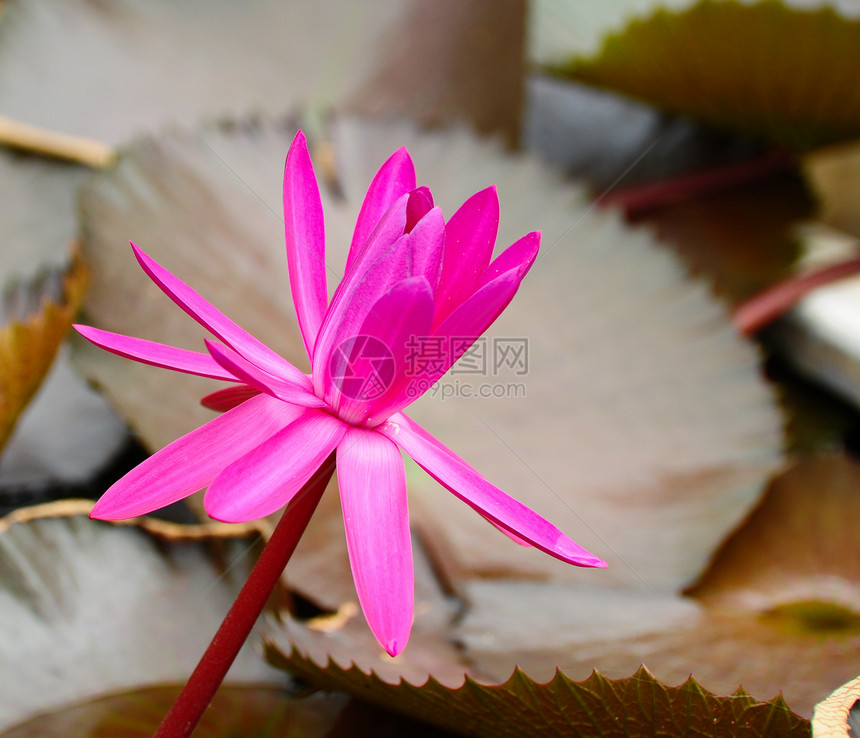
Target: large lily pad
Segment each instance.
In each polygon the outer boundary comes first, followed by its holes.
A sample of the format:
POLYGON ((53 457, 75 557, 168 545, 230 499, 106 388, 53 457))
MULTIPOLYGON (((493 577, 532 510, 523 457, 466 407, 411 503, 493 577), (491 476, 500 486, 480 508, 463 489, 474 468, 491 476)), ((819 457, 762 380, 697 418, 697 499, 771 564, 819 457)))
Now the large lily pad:
POLYGON ((248 111, 278 113, 297 103, 323 110, 340 103, 359 108, 412 113, 426 120, 471 119, 488 129, 515 131, 521 97, 523 6, 519 0, 436 3, 432 12, 414 0, 380 1, 344 5, 338 0, 312 2, 264 0, 243 3, 240 9, 231 2, 191 2, 107 0, 94 4, 85 0, 10 0, 0 32, 0 107, 5 115, 20 122, 117 145, 132 135, 159 129, 168 122, 189 125, 202 118, 248 111))
MULTIPOLYGON (((809 716, 814 705, 855 673, 860 642, 860 577, 857 572, 858 544, 853 530, 860 466, 844 457, 824 457, 799 463, 776 481, 759 509, 719 553, 710 569, 689 596, 576 586, 504 578, 464 583, 464 610, 440 629, 418 619, 413 641, 398 659, 384 659, 366 631, 349 621, 328 629, 290 619, 272 626, 267 640, 270 659, 317 684, 341 689, 433 719, 434 705, 444 699, 447 710, 434 713, 438 723, 460 722, 480 735, 499 735, 514 712, 538 721, 570 720, 584 734, 616 735, 617 726, 589 703, 595 693, 606 700, 609 688, 627 708, 618 713, 641 725, 642 735, 667 722, 716 718, 705 735, 741 735, 741 723, 722 726, 732 710, 754 704, 734 697, 717 699, 701 690, 730 695, 741 686, 756 698, 768 700, 781 693, 792 710, 809 716), (675 701, 663 717, 638 712, 644 701, 625 691, 644 687, 655 690, 643 703, 647 709, 674 694, 675 701), (459 645, 456 657, 439 659, 439 642, 459 645), (518 704, 510 713, 495 705, 502 698, 518 704), (643 662, 651 673, 629 677, 643 662), (590 719, 594 733, 581 728, 590 719), (603 676, 588 679, 594 668, 603 676), (604 677, 621 680, 611 686, 604 677)), ((757 703, 758 717, 747 726, 754 735, 788 735, 802 727, 779 700, 768 705, 757 703)), ((512 731, 539 735, 545 724, 536 721, 533 734, 516 722, 512 731)), ((425 608, 440 607, 445 598, 440 595, 425 608)))
MULTIPOLYGON (((809 723, 789 710, 780 697, 763 703, 743 692, 725 697, 711 695, 692 679, 677 687, 666 686, 655 679, 643 668, 627 679, 609 680, 596 672, 584 682, 572 682, 560 672, 547 684, 537 683, 517 668, 505 683, 488 687, 466 677, 458 687, 449 687, 431 678, 425 684, 416 686, 407 681, 396 684, 355 667, 345 669, 333 660, 326 665, 326 681, 380 702, 469 736, 556 738, 645 738, 659 731, 666 735, 698 735, 716 738, 755 737, 764 735, 809 736, 809 723)), ((286 662, 291 671, 311 679, 319 679, 319 665, 304 659, 300 650, 294 650, 286 662)))
MULTIPOLYGON (((397 738, 406 734, 417 738, 445 738, 453 734, 383 710, 338 693, 290 694, 276 687, 232 684, 222 685, 195 730, 195 734, 212 738, 233 738, 237 736, 253 736, 257 738, 280 738, 298 736, 302 738, 397 738)), ((65 738, 147 738, 153 735, 182 685, 160 685, 106 696, 37 716, 2 733, 3 738, 45 738, 50 735, 65 738)))
POLYGON ((645 100, 665 109, 729 130, 801 149, 860 134, 860 97, 855 80, 860 44, 860 25, 854 4, 834 2, 810 4, 779 0, 717 0, 605 3, 594 14, 597 19, 581 23, 584 6, 547 0, 537 6, 536 34, 546 34, 554 24, 550 41, 536 40, 536 54, 562 74, 645 100), (564 28, 571 39, 564 49, 564 28))
MULTIPOLYGON (((248 526, 212 525, 186 528, 153 521, 124 526, 91 521, 85 516, 92 503, 70 501, 20 510, 0 520, 0 679, 4 686, 0 699, 0 727, 4 728, 57 706, 111 692, 187 678, 244 580, 252 560, 257 532, 248 526)), ((284 679, 265 666, 249 644, 234 665, 228 678, 234 681, 284 684, 284 679)))
MULTIPOLYGON (((612 212, 593 213, 580 189, 566 185, 533 158, 503 155, 496 144, 478 140, 465 131, 422 134, 412 126, 371 124, 342 119, 329 131, 330 160, 317 155, 327 222, 329 285, 339 280, 355 213, 371 174, 395 145, 409 144, 421 179, 430 185, 448 215, 467 195, 495 181, 502 201, 502 244, 538 226, 543 229, 543 253, 514 303, 486 341, 527 340, 530 363, 527 376, 505 367, 482 376, 452 375, 446 391, 465 395, 464 385, 525 386, 527 398, 426 397, 414 407, 414 416, 493 479, 611 561, 609 573, 580 572, 510 543, 419 472, 410 479, 415 519, 435 541, 448 541, 459 566, 479 577, 514 571, 523 576, 673 591, 697 577, 716 545, 746 514, 779 458, 780 417, 769 389, 760 380, 756 351, 736 336, 724 310, 701 283, 687 280, 678 262, 645 231, 630 229, 612 212)), ((199 349, 204 335, 135 269, 126 241, 133 239, 242 324, 300 366, 307 366, 290 302, 279 209, 282 160, 296 122, 207 129, 141 141, 122 155, 116 169, 95 176, 82 199, 85 253, 95 275, 86 318, 102 328, 199 349)), ((205 410, 189 410, 213 383, 132 364, 81 345, 80 363, 152 448, 159 447, 210 416, 205 410)), ((340 604, 324 586, 298 578, 326 607, 340 604)), ((340 541, 338 514, 311 523, 340 541)), ((327 551, 314 561, 341 560, 327 551)))

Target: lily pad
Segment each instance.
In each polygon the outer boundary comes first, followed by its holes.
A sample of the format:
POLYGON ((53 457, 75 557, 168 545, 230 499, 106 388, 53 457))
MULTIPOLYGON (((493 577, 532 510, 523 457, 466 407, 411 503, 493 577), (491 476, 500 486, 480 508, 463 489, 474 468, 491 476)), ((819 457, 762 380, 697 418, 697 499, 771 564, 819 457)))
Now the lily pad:
MULTIPOLYGON (((775 0, 700 0, 696 2, 631 2, 616 4, 611 12, 597 11, 598 20, 572 32, 568 52, 560 52, 560 41, 541 45, 540 55, 560 74, 647 101, 667 111, 687 116, 711 125, 799 150, 860 134, 860 100, 854 75, 860 61, 860 22, 853 4, 835 2, 815 4, 775 0), (594 51, 596 37, 601 48, 594 51)), ((556 22, 555 38, 561 38, 562 28, 572 28, 581 9, 546 2, 537 12, 548 16, 535 25, 546 30, 551 19, 556 22)))
MULTIPOLYGON (((517 668, 504 684, 487 686, 465 677, 461 686, 449 687, 432 678, 422 685, 414 685, 406 680, 394 685, 374 673, 369 674, 354 666, 346 669, 333 660, 326 665, 326 681, 380 702, 469 736, 588 738, 643 738, 654 735, 656 730, 666 735, 694 735, 721 737, 776 735, 788 737, 809 736, 809 723, 789 710, 781 698, 762 703, 742 691, 726 697, 718 697, 706 691, 691 678, 677 688, 661 684, 643 668, 627 679, 609 680, 597 672, 584 682, 573 682, 559 672, 548 684, 537 683, 517 668)), ((311 679, 319 679, 319 665, 308 661, 297 648, 291 653, 286 662, 291 671, 311 679)))
MULTIPOLYGON (((436 722, 459 721, 479 735, 497 735, 513 717, 494 701, 512 698, 531 720, 562 720, 556 709, 577 725, 595 717, 587 702, 595 692, 604 696, 611 678, 613 694, 644 685, 677 700, 664 719, 635 711, 655 704, 653 694, 643 701, 626 693, 619 713, 652 729, 669 721, 719 718, 706 735, 735 735, 740 723, 721 728, 733 708, 757 703, 758 719, 783 721, 766 728, 759 722, 750 723, 751 735, 789 735, 807 729, 779 698, 767 704, 705 694, 705 690, 729 696, 741 687, 755 697, 766 701, 781 693, 792 711, 809 716, 814 705, 854 674, 860 639, 860 577, 856 570, 858 543, 852 532, 860 468, 856 462, 837 456, 801 461, 774 482, 762 504, 717 555, 707 574, 686 596, 513 579, 463 581, 463 610, 440 629, 417 621, 412 643, 396 660, 381 658, 371 636, 350 622, 325 630, 287 618, 280 624, 271 621, 266 639, 269 659, 316 684, 341 689, 432 720, 433 706, 444 700, 446 711, 437 711, 436 722), (459 645, 456 657, 439 659, 439 642, 459 645), (634 671, 643 663, 650 674, 634 671), (476 702, 492 707, 479 711, 476 702), (470 723, 469 712, 481 715, 470 723)), ((537 721, 534 734, 515 723, 524 735, 540 735, 544 725, 537 721)), ((616 735, 613 723, 592 734, 616 735)))
MULTIPOLYGON (((418 738, 445 738, 452 734, 389 712, 337 693, 289 694, 275 687, 233 684, 221 686, 194 733, 212 738, 230 738, 236 736, 253 736, 257 738, 280 738, 296 736, 303 738, 397 738, 406 734, 418 738)), ((146 738, 153 735, 182 685, 160 685, 98 698, 36 717, 2 733, 3 738, 45 738, 50 735, 65 738, 146 738)))
MULTIPOLYGON (((259 533, 249 526, 214 525, 185 527, 150 521, 115 526, 87 519, 90 502, 67 501, 17 511, 0 520, 0 679, 4 686, 0 699, 0 728, 6 728, 39 713, 106 693, 187 678, 245 579, 259 533)), ((245 647, 227 677, 233 681, 284 685, 286 679, 266 667, 250 645, 245 647)))
POLYGON ((142 4, 129 0, 9 0, 0 30, 0 108, 7 117, 32 125, 118 146, 132 135, 157 130, 168 123, 190 125, 198 120, 249 111, 278 114, 299 103, 321 111, 340 103, 362 109, 413 114, 429 122, 469 119, 490 130, 515 131, 521 99, 523 8, 517 0, 493 3, 448 1, 429 10, 416 0, 387 0, 345 5, 338 0, 308 3, 259 0, 243 3, 240 10, 231 2, 174 2, 159 0, 142 4))
MULTIPOLYGON (((609 572, 582 572, 513 545, 416 470, 410 480, 414 521, 471 576, 508 575, 674 591, 697 578, 715 547, 751 508, 780 456, 781 419, 771 392, 760 377, 756 350, 736 335, 724 309, 700 282, 688 280, 677 260, 645 230, 628 228, 615 212, 594 212, 581 189, 566 184, 533 157, 504 155, 497 143, 479 140, 465 130, 425 133, 408 124, 378 124, 342 118, 317 145, 315 160, 323 181, 330 288, 340 279, 356 212, 370 177, 394 145, 408 144, 418 171, 448 215, 471 193, 494 182, 498 185, 502 206, 501 245, 534 228, 543 228, 543 252, 515 301, 487 338, 487 351, 510 342, 528 346, 528 375, 517 375, 518 367, 492 366, 483 375, 453 374, 412 408, 415 417, 497 483, 556 522, 581 543, 610 560, 609 572), (484 385, 508 397, 466 397, 484 385), (525 387, 527 397, 513 396, 513 386, 525 387)), ((132 239, 256 335, 300 366, 307 367, 288 292, 279 201, 282 160, 297 122, 214 127, 139 141, 122 155, 115 169, 95 175, 81 198, 84 249, 94 275, 85 318, 98 327, 201 350, 204 333, 162 296, 134 266, 126 241, 132 239)), ((134 364, 80 345, 79 365, 104 390, 150 448, 160 447, 212 415, 206 410, 191 411, 197 399, 213 389, 213 383, 134 364)), ((334 610, 340 603, 316 577, 297 577, 297 585, 319 603, 334 610)), ((335 503, 332 515, 311 522, 326 533, 309 539, 342 541, 335 503)), ((322 567, 347 558, 327 549, 313 560, 322 567)))
MULTIPOLYGON (((204 714, 196 730, 198 734, 216 738, 250 734, 260 738, 272 738, 295 734, 321 736, 335 723, 337 714, 347 700, 343 695, 325 696, 303 703, 288 697, 282 688, 227 685, 220 689, 204 714)), ((181 689, 181 685, 164 685, 105 696, 39 716, 2 732, 3 738, 43 738, 47 736, 62 736, 66 738, 147 738, 153 735, 181 689)))

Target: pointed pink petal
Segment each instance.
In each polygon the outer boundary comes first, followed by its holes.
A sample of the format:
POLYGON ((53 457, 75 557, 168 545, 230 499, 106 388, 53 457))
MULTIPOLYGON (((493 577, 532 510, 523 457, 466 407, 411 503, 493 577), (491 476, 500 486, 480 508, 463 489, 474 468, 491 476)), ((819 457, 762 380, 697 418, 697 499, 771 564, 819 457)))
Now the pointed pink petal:
POLYGON ((346 270, 348 270, 384 214, 397 199, 415 189, 416 181, 414 165, 405 147, 401 147, 391 155, 378 171, 368 189, 358 216, 346 264, 346 270))
POLYGON ((337 448, 337 471, 349 557, 359 601, 371 630, 378 641, 390 655, 395 656, 406 646, 412 626, 414 598, 414 574, 404 464, 397 446, 373 430, 350 428, 337 448))
POLYGON ((606 563, 571 540, 548 521, 489 482, 447 448, 403 414, 399 414, 376 430, 392 439, 404 452, 408 454, 437 481, 495 525, 554 557, 578 566, 606 568, 606 563))
POLYGON ((138 465, 108 489, 96 504, 90 517, 109 520, 123 519, 145 514, 179 500, 207 486, 223 467, 243 455, 293 421, 304 411, 265 395, 261 395, 248 401, 181 437, 138 465))
POLYGON ((307 389, 307 384, 299 385, 267 373, 228 347, 208 339, 204 342, 213 359, 221 366, 239 380, 259 390, 286 402, 305 407, 322 407, 326 404, 307 389))
POLYGON ((177 348, 146 340, 122 335, 83 325, 73 325, 75 329, 90 342, 114 354, 146 364, 210 378, 232 381, 237 379, 206 354, 177 348))
POLYGON ((236 385, 221 389, 204 396, 200 401, 200 405, 217 412, 225 412, 236 407, 251 398, 262 393, 257 389, 243 384, 241 385, 236 385))
POLYGON ((494 186, 479 192, 469 198, 449 220, 446 229, 446 247, 437 297, 438 323, 448 315, 472 292, 490 260, 497 236, 499 219, 499 205, 497 192, 494 186))
POLYGON ((490 524, 513 541, 513 542, 525 547, 531 547, 531 544, 527 541, 521 538, 511 531, 493 523, 493 521, 486 519, 490 524))
POLYGON ((283 187, 283 201, 285 233, 291 291, 302 336, 309 358, 313 356, 313 347, 328 305, 326 278, 324 220, 319 190, 303 132, 299 130, 294 139, 286 159, 283 187))
POLYGON ((399 409, 415 398, 400 398, 406 391, 404 385, 412 379, 409 375, 409 355, 413 337, 427 335, 432 321, 434 308, 432 291, 425 277, 417 276, 399 282, 374 304, 365 320, 355 333, 364 341, 349 351, 336 351, 329 362, 326 381, 329 391, 325 398, 329 404, 346 423, 374 425, 386 419, 393 411, 391 407, 399 409))
POLYGON ((260 518, 272 513, 288 503, 318 469, 336 447, 346 431, 346 426, 332 415, 315 409, 300 409, 301 415, 292 423, 267 439, 224 468, 211 483, 204 499, 205 509, 212 518, 226 522, 244 522, 260 518))
POLYGON ((541 238, 541 231, 536 231, 527 234, 519 239, 501 253, 487 268, 481 276, 478 282, 478 287, 485 285, 507 271, 518 268, 523 276, 530 270, 538 254, 541 238))
MULTIPOLYGON (((326 396, 328 367, 333 355, 347 341, 351 341, 361 334, 361 328, 370 310, 386 292, 398 283, 412 276, 425 276, 433 287, 438 280, 445 237, 444 220, 440 209, 432 207, 408 234, 404 234, 383 248, 385 242, 371 240, 339 287, 334 297, 322 331, 314 360, 314 390, 320 396, 326 396)), ((406 201, 398 200, 397 207, 402 207, 406 201)), ((415 196, 417 191, 413 191, 408 198, 415 196)))
POLYGON ((161 266, 140 249, 132 243, 132 247, 140 265, 151 279, 178 305, 201 325, 225 343, 259 366, 300 383, 308 381, 303 373, 251 335, 219 311, 190 287, 161 266))
POLYGON ((474 342, 498 318, 514 297, 525 275, 531 267, 536 257, 539 235, 530 233, 501 254, 485 272, 489 281, 479 281, 478 289, 443 320, 432 329, 432 336, 441 339, 447 350, 445 363, 440 362, 434 370, 423 377, 422 386, 431 386, 459 359, 474 342))
POLYGON ((345 339, 354 336, 370 307, 391 285, 407 276, 405 260, 393 257, 408 243, 404 238, 408 193, 397 199, 384 215, 358 255, 354 259, 334 293, 317 339, 312 360, 315 392, 321 396, 325 393, 322 371, 335 347, 345 339))

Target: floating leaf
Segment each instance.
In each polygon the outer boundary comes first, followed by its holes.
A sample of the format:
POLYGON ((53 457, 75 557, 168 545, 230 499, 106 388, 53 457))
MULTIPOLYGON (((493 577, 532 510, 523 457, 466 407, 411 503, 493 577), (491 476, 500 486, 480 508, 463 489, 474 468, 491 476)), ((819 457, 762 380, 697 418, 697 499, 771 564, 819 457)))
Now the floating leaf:
MULTIPOLYGON (((219 689, 195 730, 201 736, 230 738, 241 735, 259 738, 280 738, 285 735, 320 736, 327 735, 346 699, 342 695, 324 696, 304 703, 287 697, 282 688, 224 685, 219 689)), ((173 686, 156 686, 98 698, 36 717, 2 733, 2 738, 43 738, 47 736, 62 736, 66 738, 148 738, 153 735, 181 689, 181 685, 173 686)))
MULTIPOLYGON (((445 738, 451 734, 336 693, 319 692, 308 695, 289 695, 281 688, 231 684, 220 687, 196 729, 194 734, 211 738, 232 738, 236 736, 253 736, 257 738, 282 738, 286 736, 306 738, 396 738, 407 735, 417 738, 445 738)), ((181 685, 163 685, 109 695, 38 716, 2 733, 2 738, 44 738, 49 735, 67 738, 146 738, 152 736, 177 695, 181 685)))
MULTIPOLYGON (((662 6, 640 3, 621 5, 628 12, 616 25, 595 54, 588 43, 570 44, 586 48, 582 55, 572 50, 554 65, 556 72, 593 84, 603 86, 719 127, 794 148, 801 149, 860 134, 860 99, 855 78, 860 59, 860 21, 851 7, 834 3, 810 10, 804 3, 762 0, 753 3, 735 0, 701 0, 693 4, 672 2, 662 6), (637 9, 642 15, 630 18, 637 9)), ((556 4, 552 11, 563 28, 568 12, 556 4)))
MULTIPOLYGON (((566 185, 533 158, 504 156, 497 144, 478 140, 464 131, 423 134, 410 125, 381 125, 342 119, 330 129, 332 168, 322 168, 330 287, 338 283, 360 198, 377 165, 401 142, 410 146, 421 181, 431 185, 448 215, 471 193, 495 181, 502 203, 501 246, 533 228, 543 228, 543 252, 514 302, 487 338, 487 352, 511 339, 528 344, 528 374, 517 375, 517 367, 494 366, 489 352, 486 375, 453 374, 414 407, 414 416, 494 481, 552 519, 577 540, 611 560, 609 572, 581 572, 514 545, 418 471, 411 472, 414 520, 467 571, 482 576, 513 572, 529 577, 675 590, 696 578, 718 542, 744 517, 778 459, 781 421, 769 389, 760 381, 757 352, 737 337, 723 309, 700 283, 687 281, 677 261, 645 231, 627 228, 615 213, 592 211, 581 189, 566 185), (475 397, 482 385, 509 397, 475 397)), ((296 122, 213 128, 140 141, 121 156, 116 169, 96 175, 83 193, 84 248, 95 275, 85 317, 98 327, 200 350, 204 332, 163 297, 134 266, 126 241, 134 240, 247 328, 300 366, 307 366, 290 302, 279 201, 283 159, 296 122)), ((88 346, 79 346, 80 363, 152 448, 160 447, 212 415, 206 410, 190 411, 214 383, 125 362, 88 346)), ((333 609, 342 602, 315 576, 296 580, 316 602, 333 609)), ((308 539, 343 541, 335 502, 332 517, 317 516, 320 535, 308 539)), ((347 558, 328 549, 313 559, 322 568, 347 558)))
MULTIPOLYGON (((784 736, 809 736, 809 723, 790 711, 781 698, 762 703, 742 691, 728 697, 718 697, 705 690, 691 678, 678 687, 660 684, 644 667, 627 679, 609 680, 597 672, 583 682, 573 682, 560 672, 546 684, 537 683, 518 668, 504 684, 486 686, 466 676, 461 686, 447 686, 432 678, 420 686, 407 681, 394 683, 354 666, 346 669, 330 659, 326 667, 325 681, 383 704, 470 736, 583 738, 590 737, 644 738, 656 734, 724 737, 773 735, 784 736)), ((313 680, 320 680, 319 665, 294 648, 285 663, 292 672, 313 680)))
MULTIPOLYGON (((383 658, 367 631, 350 622, 328 631, 290 619, 270 624, 266 640, 270 659, 321 686, 346 690, 391 706, 427 699, 417 714, 438 700, 438 689, 457 691, 466 675, 483 685, 503 685, 516 666, 538 683, 552 681, 557 668, 570 680, 586 679, 595 668, 606 678, 623 679, 643 664, 662 685, 682 684, 691 673, 703 690, 729 695, 741 686, 760 700, 782 693, 791 709, 807 716, 818 701, 855 673, 860 643, 860 552, 854 526, 860 466, 842 457, 824 457, 798 464, 775 481, 761 506, 719 552, 708 572, 687 597, 628 589, 605 589, 503 577, 495 580, 459 580, 463 605, 456 617, 440 625, 418 618, 410 646, 396 659, 383 658), (456 644, 454 655, 438 656, 456 644)), ((445 596, 425 594, 425 611, 444 611, 445 596)), ((479 687, 471 683, 465 693, 477 691, 482 699, 499 686, 479 687)), ((772 704, 775 713, 785 714, 782 701, 772 704)), ((490 723, 485 732, 491 736, 497 724, 490 723)), ((763 735, 781 735, 780 731, 763 730, 763 735)), ((702 705, 688 710, 694 717, 702 705)))
POLYGON ((28 125, 116 145, 136 134, 157 130, 169 122, 190 125, 200 119, 245 111, 279 113, 301 103, 322 111, 336 104, 388 113, 408 113, 428 122, 469 119, 488 130, 515 132, 521 100, 523 7, 519 0, 437 2, 431 11, 419 0, 383 0, 345 5, 339 0, 319 0, 313 3, 258 0, 243 3, 240 15, 232 2, 195 1, 178 4, 162 0, 142 4, 129 0, 29 0, 10 3, 0 30, 0 107, 4 115, 28 125), (34 64, 34 49, 41 50, 34 64))
MULTIPOLYGON (((160 682, 184 680, 192 670, 246 576, 258 534, 252 526, 207 525, 187 528, 149 520, 116 526, 87 519, 90 503, 70 501, 19 510, 0 520, 0 681, 5 686, 0 695, 0 727, 6 727, 57 706, 102 694, 160 682)), ((229 674, 231 680, 283 684, 247 645, 229 674)))
POLYGON ((76 256, 65 273, 46 273, 33 284, 12 286, 6 290, 0 312, 0 450, 10 437, 19 416, 35 393, 49 369, 58 350, 82 301, 87 282, 87 273, 80 258, 76 256))

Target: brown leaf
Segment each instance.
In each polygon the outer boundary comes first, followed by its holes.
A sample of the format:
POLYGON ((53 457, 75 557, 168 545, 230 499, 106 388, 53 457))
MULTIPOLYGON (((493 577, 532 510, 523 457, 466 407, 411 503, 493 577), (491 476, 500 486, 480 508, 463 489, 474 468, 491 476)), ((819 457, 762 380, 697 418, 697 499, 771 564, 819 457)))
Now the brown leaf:
POLYGON ((60 345, 69 329, 73 317, 82 303, 87 283, 87 271, 77 253, 64 273, 46 273, 33 284, 8 287, 3 297, 0 330, 0 450, 10 437, 19 416, 35 393, 49 369, 60 345))
MULTIPOLYGON (((827 603, 860 614, 860 542, 848 522, 860 514, 860 465, 854 460, 841 454, 804 458, 775 480, 768 494, 744 527, 721 548, 707 572, 689 593, 710 608, 725 611, 763 613, 790 603, 814 602, 827 603)), ((860 632, 860 619, 854 626, 860 632)))
POLYGON ((816 150, 806 155, 802 160, 804 173, 817 198, 819 209, 816 217, 826 224, 856 236, 860 236, 860 222, 857 205, 860 188, 860 145, 856 140, 816 150))

